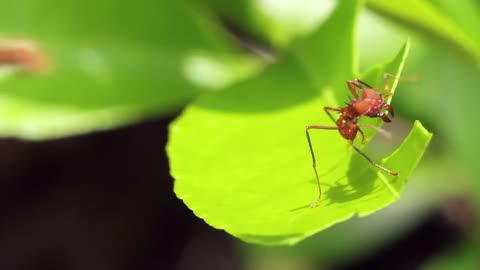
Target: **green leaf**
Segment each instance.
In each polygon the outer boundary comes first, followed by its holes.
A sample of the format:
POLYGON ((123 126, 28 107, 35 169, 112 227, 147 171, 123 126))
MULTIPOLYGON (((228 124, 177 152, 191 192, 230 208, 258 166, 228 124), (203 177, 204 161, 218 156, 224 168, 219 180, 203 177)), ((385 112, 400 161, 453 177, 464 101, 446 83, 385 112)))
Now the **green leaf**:
POLYGON ((305 36, 314 31, 328 16, 334 8, 336 1, 332 0, 326 1, 307 0, 287 1, 269 1, 261 0, 239 1, 205 0, 216 12, 220 14, 232 24, 253 35, 259 39, 267 42, 277 49, 282 49, 286 48, 295 40, 305 36))
POLYGON ((452 249, 435 256, 435 257, 423 265, 420 269, 423 270, 444 270, 467 269, 478 269, 478 243, 473 240, 467 240, 467 241, 456 246, 452 249))
MULTIPOLYGON (((407 138, 394 153, 379 162, 387 167, 399 172, 400 176, 395 178, 377 170, 350 148, 337 131, 317 131, 312 137, 322 184, 323 196, 317 208, 308 207, 316 198, 318 192, 311 164, 311 159, 305 136, 305 126, 309 124, 332 124, 323 111, 323 106, 341 106, 349 93, 344 80, 352 79, 353 47, 354 23, 360 7, 342 0, 333 14, 323 26, 310 37, 256 78, 239 84, 221 92, 204 95, 186 109, 182 115, 171 125, 169 142, 167 147, 171 168, 171 173, 175 179, 175 192, 195 214, 212 226, 226 231, 246 241, 264 244, 293 244, 332 225, 357 215, 364 216, 380 209, 398 199, 411 173, 418 163, 431 137, 418 121, 407 138)), ((408 41, 393 60, 386 65, 371 70, 365 78, 376 85, 381 85, 381 75, 385 72, 400 74, 408 49, 408 41)))
POLYGON ((235 80, 256 72, 260 66, 258 62, 239 54, 226 37, 215 25, 201 6, 175 1, 138 0, 133 4, 115 1, 58 1, 8 0, 2 2, 0 13, 0 40, 19 37, 35 40, 50 58, 53 65, 52 71, 44 76, 13 76, 3 77, 0 86, 0 136, 14 136, 30 139, 44 139, 87 132, 92 130, 105 129, 176 110, 203 90, 221 88, 235 80))
MULTIPOLYGON (((480 36, 473 36, 469 33, 465 32, 464 30, 472 27, 463 27, 453 20, 451 16, 444 14, 433 5, 430 1, 420 0, 394 1, 382 0, 367 0, 367 6, 377 12, 414 28, 436 39, 451 45, 458 50, 466 54, 476 60, 476 64, 480 66, 480 50, 478 44, 480 40, 480 36)), ((474 23, 478 21, 478 12, 472 16, 469 25, 478 25, 474 23)), ((466 2, 471 8, 472 13, 476 10, 475 5, 470 1, 466 2)), ((478 27, 474 26, 475 30, 469 32, 478 34, 478 27)), ((460 6, 456 2, 454 6, 460 6)), ((466 16, 466 13, 462 13, 462 16, 466 16)))

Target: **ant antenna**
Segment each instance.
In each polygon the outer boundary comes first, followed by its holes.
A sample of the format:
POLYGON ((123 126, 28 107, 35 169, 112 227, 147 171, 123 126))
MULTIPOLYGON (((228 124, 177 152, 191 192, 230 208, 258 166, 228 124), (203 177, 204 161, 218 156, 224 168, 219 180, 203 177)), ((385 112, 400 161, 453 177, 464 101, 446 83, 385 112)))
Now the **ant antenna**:
POLYGON ((389 79, 391 78, 396 79, 400 81, 413 82, 417 82, 419 81, 419 77, 418 74, 414 74, 414 75, 409 77, 403 76, 402 77, 398 76, 388 73, 384 73, 384 77, 383 82, 384 83, 382 91, 383 90, 387 90, 389 89, 388 80, 389 79))

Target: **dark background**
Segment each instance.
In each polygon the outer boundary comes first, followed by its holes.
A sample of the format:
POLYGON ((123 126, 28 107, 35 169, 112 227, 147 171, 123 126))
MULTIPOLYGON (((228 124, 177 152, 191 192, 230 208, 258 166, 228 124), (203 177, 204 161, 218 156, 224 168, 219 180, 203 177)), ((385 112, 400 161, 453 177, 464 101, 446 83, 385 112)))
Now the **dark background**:
MULTIPOLYGON (((221 231, 215 230, 196 217, 173 193, 173 181, 168 172, 168 163, 164 148, 167 138, 167 125, 174 117, 169 117, 111 131, 40 143, 32 143, 9 139, 0 141, 1 206, 0 217, 0 269, 157 269, 245 269, 246 257, 238 240, 221 231)), ((463 239, 470 224, 468 209, 469 203, 462 198, 453 198, 431 213, 428 218, 409 233, 385 247, 380 252, 353 262, 339 261, 326 268, 318 266, 314 269, 415 269, 431 257, 445 250, 454 248, 463 239), (446 210, 455 206, 453 220, 446 210)), ((258 264, 254 269, 263 269, 258 264)))

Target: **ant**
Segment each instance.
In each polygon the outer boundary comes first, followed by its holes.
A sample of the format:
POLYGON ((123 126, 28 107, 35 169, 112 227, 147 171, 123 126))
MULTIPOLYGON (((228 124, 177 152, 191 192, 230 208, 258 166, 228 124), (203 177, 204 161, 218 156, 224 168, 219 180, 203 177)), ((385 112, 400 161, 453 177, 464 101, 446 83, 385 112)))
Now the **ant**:
POLYGON ((0 40, 0 65, 15 65, 20 67, 25 71, 33 73, 41 73, 45 71, 48 67, 48 60, 46 55, 41 50, 33 41, 27 40, 0 40))
MULTIPOLYGON (((390 123, 391 119, 387 116, 385 111, 389 112, 392 117, 394 116, 394 110, 385 100, 393 94, 382 95, 376 91, 376 89, 365 82, 358 79, 345 81, 353 97, 346 106, 342 108, 324 107, 325 112, 336 124, 336 126, 330 126, 310 125, 306 126, 306 135, 312 157, 313 167, 315 173, 319 194, 317 200, 309 206, 316 207, 320 200, 322 193, 318 174, 317 170, 315 157, 309 133, 310 129, 334 130, 338 130, 342 137, 346 139, 353 148, 362 156, 374 166, 388 173, 393 176, 398 176, 399 174, 388 169, 378 164, 359 149, 353 142, 359 132, 362 137, 362 143, 365 143, 365 136, 360 127, 373 128, 380 132, 387 133, 377 126, 366 124, 359 124, 358 121, 363 116, 367 116, 373 118, 380 118, 386 123, 390 123), (335 120, 331 113, 332 111, 340 114, 338 120, 335 120), (361 95, 358 93, 361 89, 361 95)), ((388 90, 388 86, 387 82, 388 78, 398 78, 388 73, 384 73, 384 80, 383 91, 388 90)))

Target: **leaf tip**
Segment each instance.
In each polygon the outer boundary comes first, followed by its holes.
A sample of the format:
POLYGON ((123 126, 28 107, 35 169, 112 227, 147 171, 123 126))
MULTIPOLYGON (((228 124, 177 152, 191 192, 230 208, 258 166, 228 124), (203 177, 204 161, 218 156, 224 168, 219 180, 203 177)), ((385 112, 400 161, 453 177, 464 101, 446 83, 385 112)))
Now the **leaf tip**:
POLYGON ((428 139, 428 141, 432 138, 433 134, 434 133, 429 132, 421 123, 419 120, 415 120, 413 126, 414 129, 419 131, 419 133, 428 139))
POLYGON ((407 38, 404 43, 402 47, 402 49, 404 52, 404 56, 403 60, 404 62, 409 52, 411 46, 410 37, 407 37, 407 38))

